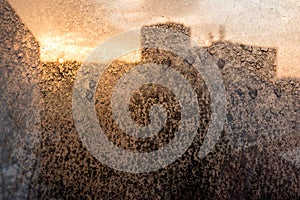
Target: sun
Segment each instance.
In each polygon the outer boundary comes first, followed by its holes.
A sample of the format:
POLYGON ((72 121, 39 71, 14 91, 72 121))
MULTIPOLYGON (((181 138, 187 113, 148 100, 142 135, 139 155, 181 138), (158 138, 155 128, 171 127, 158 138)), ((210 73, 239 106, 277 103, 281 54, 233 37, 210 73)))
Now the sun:
POLYGON ((64 61, 64 59, 63 58, 59 58, 58 61, 59 63, 63 63, 64 61))

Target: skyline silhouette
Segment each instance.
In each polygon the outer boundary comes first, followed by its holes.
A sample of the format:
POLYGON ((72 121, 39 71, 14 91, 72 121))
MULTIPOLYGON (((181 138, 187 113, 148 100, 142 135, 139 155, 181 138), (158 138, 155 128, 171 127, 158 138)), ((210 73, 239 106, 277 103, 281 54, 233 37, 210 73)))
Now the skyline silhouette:
POLYGON ((40 47, 34 36, 5 0, 0 0, 0 37, 4 42, 0 44, 0 91, 1 124, 0 153, 1 158, 0 185, 0 197, 38 199, 113 198, 138 198, 142 197, 172 199, 193 198, 197 197, 215 199, 223 197, 230 199, 253 198, 296 198, 299 193, 299 157, 291 157, 299 151, 299 79, 274 79, 277 70, 276 65, 277 49, 240 44, 224 40, 215 41, 212 45, 204 48, 220 70, 226 91, 227 105, 226 121, 222 135, 212 152, 202 159, 197 157, 207 125, 210 106, 204 81, 195 72, 193 65, 195 55, 183 59, 169 52, 142 48, 145 42, 163 42, 173 47, 189 46, 187 41, 179 41, 171 37, 164 41, 155 34, 147 31, 147 27, 160 26, 190 35, 194 28, 179 22, 161 23, 151 23, 142 27, 140 60, 131 62, 115 60, 104 73, 104 77, 98 82, 87 82, 88 90, 84 97, 89 101, 94 102, 98 114, 99 124, 109 130, 107 136, 115 144, 133 151, 151 151, 159 148, 173 139, 179 120, 178 103, 171 90, 155 85, 146 85, 135 92, 129 104, 133 119, 143 126, 149 122, 147 99, 157 99, 151 103, 171 104, 166 106, 169 111, 169 123, 163 135, 155 137, 157 144, 141 141, 141 145, 126 133, 116 132, 116 127, 110 117, 110 94, 119 78, 136 65, 147 62, 166 65, 179 71, 188 79, 197 93, 198 103, 202 107, 200 128, 191 146, 178 160, 162 169, 153 172, 137 174, 122 172, 109 167, 100 162, 89 152, 80 139, 74 123, 74 116, 72 111, 73 86, 83 62, 72 60, 58 60, 51 62, 41 62, 40 47), (96 90, 95 95, 89 92, 92 88, 96 90))

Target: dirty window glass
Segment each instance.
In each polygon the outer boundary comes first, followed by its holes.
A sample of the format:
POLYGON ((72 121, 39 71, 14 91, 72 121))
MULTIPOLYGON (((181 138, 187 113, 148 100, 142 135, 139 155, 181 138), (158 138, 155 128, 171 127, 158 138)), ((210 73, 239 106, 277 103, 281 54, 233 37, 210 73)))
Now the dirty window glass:
POLYGON ((300 114, 299 91, 300 69, 300 3, 295 0, 254 0, 230 1, 212 0, 172 1, 118 0, 114 1, 86 0, 49 1, 41 0, 0 0, 0 199, 298 199, 300 195, 300 131, 299 124, 300 114))

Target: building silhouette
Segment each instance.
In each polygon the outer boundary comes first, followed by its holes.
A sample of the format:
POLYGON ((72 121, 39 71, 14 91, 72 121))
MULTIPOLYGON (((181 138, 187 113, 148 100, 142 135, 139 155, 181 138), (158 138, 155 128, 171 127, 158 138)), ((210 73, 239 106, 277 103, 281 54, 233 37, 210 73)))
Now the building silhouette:
POLYGON ((1 136, 0 143, 0 199, 25 199, 30 198, 31 183, 35 180, 38 170, 36 170, 37 160, 37 151, 40 139, 40 120, 41 102, 38 85, 39 83, 38 75, 39 57, 39 46, 33 35, 26 27, 6 0, 0 0, 0 89, 0 132, 1 136))
MULTIPOLYGON (((218 66, 221 72, 227 95, 227 122, 224 128, 225 135, 225 139, 221 140, 224 145, 229 140, 232 153, 225 160, 222 164, 224 168, 228 170, 225 174, 223 170, 221 174, 218 178, 219 184, 227 185, 227 191, 224 195, 232 195, 232 197, 246 197, 248 196, 261 198, 254 193, 262 189, 268 191, 268 189, 261 186, 266 184, 274 189, 277 197, 287 197, 295 195, 299 191, 297 188, 297 171, 299 167, 299 160, 294 163, 292 168, 287 164, 282 164, 282 160, 288 161, 279 156, 279 152, 294 152, 298 147, 299 141, 297 125, 299 116, 298 112, 299 106, 298 100, 299 82, 291 80, 276 80, 276 65, 275 65, 277 49, 275 48, 252 46, 234 43, 227 41, 217 41, 210 46, 204 47, 218 66), (288 181, 292 186, 282 187, 277 185, 282 181, 288 181), (268 174, 259 172, 258 168, 267 171, 273 170, 273 174, 268 174), (225 184, 223 180, 229 177, 233 178, 225 184), (252 184, 253 190, 248 190, 249 184, 252 184), (242 184, 238 186, 232 186, 238 182, 242 184), (281 142, 282 146, 278 146, 281 142), (244 163, 240 162, 244 159, 244 163)), ((189 41, 178 41, 177 37, 169 39, 157 37, 150 28, 162 28, 176 30, 182 33, 190 36, 191 32, 189 28, 185 28, 184 25, 175 23, 169 23, 165 24, 156 24, 143 27, 142 32, 142 45, 151 43, 160 47, 169 44, 174 48, 180 48, 180 43, 184 43, 189 50, 189 41)), ((176 56, 159 49, 142 49, 142 60, 172 66, 176 56)), ((217 148, 224 148, 219 152, 214 152, 211 154, 220 155, 224 155, 228 146, 222 145, 217 148)), ((187 62, 192 65, 194 58, 188 58, 187 62)), ((217 166, 222 162, 218 161, 212 165, 217 166)), ((259 195, 271 195, 267 192, 259 195)), ((214 174, 218 174, 216 170, 212 170, 214 174)), ((189 66, 182 64, 185 68, 189 68, 189 66)), ((211 157, 208 161, 213 162, 211 157)), ((225 188, 219 188, 220 191, 225 188)), ((219 187, 215 184, 215 188, 219 187)))

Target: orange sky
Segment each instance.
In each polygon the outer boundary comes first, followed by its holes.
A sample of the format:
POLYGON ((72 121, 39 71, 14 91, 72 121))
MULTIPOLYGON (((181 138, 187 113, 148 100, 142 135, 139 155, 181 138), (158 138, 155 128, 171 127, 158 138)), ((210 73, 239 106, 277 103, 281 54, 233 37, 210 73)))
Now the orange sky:
POLYGON ((193 0, 189 1, 155 0, 151 1, 143 0, 115 0, 111 1, 103 0, 58 0, 50 2, 45 0, 8 0, 26 25, 32 32, 40 43, 41 47, 41 60, 46 61, 53 61, 59 58, 83 61, 92 50, 104 40, 117 33, 157 22, 175 21, 191 27, 193 39, 201 45, 208 45, 210 31, 217 38, 220 25, 226 28, 225 40, 259 46, 274 47, 278 49, 277 70, 277 77, 300 77, 300 2, 296 0, 271 0, 267 1, 261 0, 193 0))

